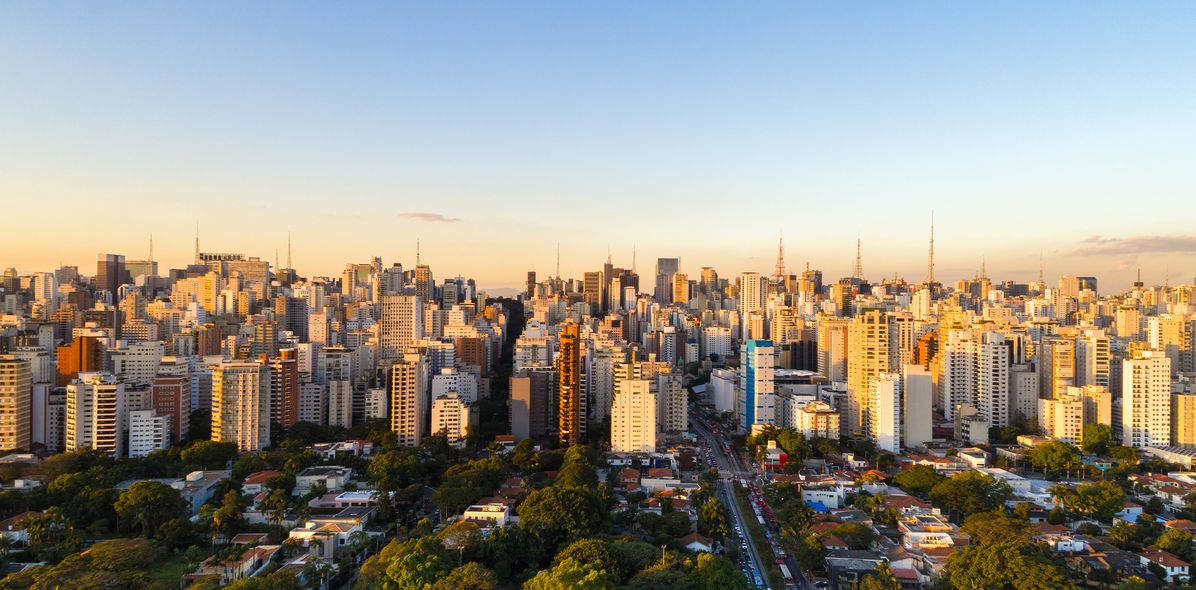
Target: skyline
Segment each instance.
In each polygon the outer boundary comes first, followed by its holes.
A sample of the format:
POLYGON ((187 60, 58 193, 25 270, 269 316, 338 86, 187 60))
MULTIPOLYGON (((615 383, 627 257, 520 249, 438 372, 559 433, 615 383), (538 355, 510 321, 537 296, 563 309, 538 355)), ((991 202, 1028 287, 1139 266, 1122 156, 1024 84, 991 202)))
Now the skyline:
MULTIPOLYGON (((1101 275, 1082 272, 1050 272, 1044 255, 1038 269, 1007 272, 992 269, 986 257, 982 258, 971 272, 961 267, 944 267, 939 263, 940 249, 936 230, 933 245, 928 238, 927 253, 933 253, 934 279, 945 286, 953 285, 956 281, 983 276, 995 281, 1033 282, 1041 274, 1048 287, 1061 276, 1093 276, 1101 281, 1102 292, 1120 291, 1132 284, 1108 286, 1101 275), (1022 280, 1021 275, 1033 275, 1022 280)), ((774 271, 752 268, 731 271, 700 262, 688 266, 684 255, 644 256, 633 247, 631 258, 624 261, 613 255, 613 250, 607 250, 612 262, 617 268, 638 269, 640 276, 649 276, 658 258, 679 258, 680 270, 696 280, 702 267, 711 267, 723 277, 735 277, 744 272, 757 272, 764 276, 771 276, 774 271)), ((273 251, 271 256, 229 248, 210 248, 199 246, 202 253, 233 252, 267 261, 276 269, 288 268, 285 262, 293 262, 293 240, 288 235, 288 242, 273 251)), ((855 257, 842 274, 810 261, 793 261, 788 247, 784 246, 784 264, 788 274, 800 275, 808 264, 810 269, 823 271, 825 281, 854 276, 855 257)), ((194 259, 195 238, 191 240, 193 255, 184 262, 162 261, 151 235, 146 245, 145 257, 129 252, 98 252, 100 256, 107 254, 121 254, 128 260, 152 260, 159 263, 159 276, 172 268, 182 269, 194 259)), ((558 243, 550 247, 555 258, 547 268, 528 267, 520 279, 509 284, 488 284, 478 281, 479 289, 497 291, 519 291, 526 282, 526 271, 535 271, 540 279, 556 277, 558 243)), ((1165 266, 1161 280, 1155 280, 1138 267, 1131 269, 1131 281, 1143 280, 1147 285, 1182 284, 1196 284, 1196 280, 1165 266)), ((867 257, 862 257, 863 277, 874 285, 891 278, 900 278, 912 284, 923 282, 927 279, 927 263, 924 257, 921 274, 886 273, 868 273, 867 257)), ((411 257, 381 258, 384 265, 399 263, 406 269, 413 269, 420 260, 437 272, 437 266, 428 262, 427 253, 418 240, 411 257)), ((309 272, 300 264, 294 264, 294 269, 302 277, 337 277, 346 264, 367 262, 373 255, 346 259, 339 268, 330 269, 326 272, 309 272)), ((581 269, 571 272, 561 258, 562 278, 580 280, 585 272, 600 269, 601 263, 587 265, 575 262, 581 269)), ((22 273, 50 271, 60 266, 75 266, 86 276, 90 268, 88 264, 63 261, 44 268, 17 270, 22 273)), ((1098 240, 1094 238, 1086 241, 1090 248, 1126 248, 1125 240, 1098 240)), ((436 276, 441 279, 455 276, 476 279, 475 274, 450 270, 445 274, 436 276)), ((776 251, 774 244, 772 269, 776 267, 776 251)), ((1078 258, 1089 255, 1077 252, 1078 258)), ((4 263, 0 260, 0 267, 9 268, 4 263)), ((757 262, 760 257, 747 257, 757 262)))
POLYGON ((564 274, 576 276, 601 264, 608 246, 627 265, 635 243, 642 261, 673 255, 727 272, 771 272, 777 236, 784 236, 791 268, 810 262, 830 275, 850 275, 856 235, 862 235, 865 274, 922 278, 930 210, 937 212, 938 271, 943 280, 971 275, 985 258, 991 275, 1026 281, 1037 276, 1040 251, 1049 275, 1094 274, 1111 287, 1130 284, 1139 266, 1150 283, 1194 274, 1196 239, 1184 223, 1196 182, 1187 154, 1196 153, 1195 47, 1187 39, 1196 5, 1159 2, 1150 12, 1127 6, 1077 4, 956 7, 920 15, 879 3, 853 7, 753 6, 562 7, 532 3, 515 10, 498 6, 357 5, 354 11, 263 3, 228 11, 202 6, 121 7, 13 5, 0 21, 0 74, 23 82, 0 96, 1 199, 14 218, 0 234, 0 264, 26 272, 63 262, 86 267, 100 250, 141 258, 152 233, 165 266, 189 261, 196 221, 209 250, 232 250, 269 259, 293 233, 296 265, 307 274, 334 274, 347 261, 372 257, 412 261, 417 237, 429 264, 498 288, 517 288, 526 269, 551 270, 559 240, 564 274))

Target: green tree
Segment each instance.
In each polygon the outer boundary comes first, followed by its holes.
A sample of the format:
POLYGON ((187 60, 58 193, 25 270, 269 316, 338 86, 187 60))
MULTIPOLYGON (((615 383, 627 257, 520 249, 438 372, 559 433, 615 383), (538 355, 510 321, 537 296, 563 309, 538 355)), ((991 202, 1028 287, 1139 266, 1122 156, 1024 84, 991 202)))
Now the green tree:
POLYGON ((872 528, 858 523, 848 522, 837 526, 827 532, 843 539, 853 549, 861 550, 868 549, 876 537, 872 528))
POLYGON ((686 512, 674 511, 664 516, 664 526, 663 533, 676 539, 684 537, 692 532, 693 526, 686 512))
POLYGON ((51 507, 39 515, 30 516, 21 520, 16 524, 26 530, 27 542, 30 551, 41 561, 55 562, 78 549, 81 540, 73 524, 58 507, 51 507))
POLYGON ((968 516, 960 528, 970 537, 970 544, 987 545, 1001 543, 1029 543, 1031 534, 1031 525, 1026 521, 1008 516, 1001 509, 991 512, 978 513, 968 516))
POLYGON ((602 527, 608 514, 604 502, 595 490, 586 488, 549 486, 533 492, 516 508, 520 519, 520 527, 542 540, 559 540, 565 537, 579 537, 595 533, 602 527))
POLYGON ((436 554, 422 551, 413 551, 400 556, 389 564, 386 571, 386 576, 381 587, 384 590, 430 590, 437 581, 451 570, 451 566, 448 561, 436 554))
POLYGON ((184 464, 199 466, 203 469, 213 470, 227 468, 228 462, 238 455, 238 449, 236 443, 227 443, 208 440, 199 440, 182 450, 180 458, 184 464))
POLYGON ((1042 469, 1047 472, 1057 473, 1076 468, 1080 466, 1080 458, 1078 450, 1073 446, 1061 441, 1053 440, 1029 449, 1025 454, 1035 468, 1042 469))
POLYGON ((970 545, 956 549, 947 562, 947 576, 954 590, 1075 590, 1075 586, 1063 571, 1036 553, 1034 549, 1021 544, 998 543, 989 545, 970 545))
POLYGON ((908 493, 925 498, 935 486, 947 479, 932 468, 924 465, 915 465, 900 472, 893 477, 893 484, 908 493))
POLYGON ((1145 579, 1138 576, 1130 576, 1124 580, 1118 585, 1117 590, 1148 590, 1149 587, 1145 579))
POLYGON ((498 586, 498 579, 494 572, 483 565, 475 562, 468 562, 454 569, 446 576, 440 579, 432 586, 432 590, 496 590, 498 586))
POLYGON ((696 558, 691 574, 692 586, 698 590, 747 590, 748 586, 746 579, 742 572, 727 558, 706 553, 699 553, 696 558))
POLYGON ((1124 506, 1125 494, 1121 487, 1112 482, 1106 481, 1096 481, 1082 484, 1075 487, 1060 485, 1052 486, 1051 491, 1052 495, 1061 501, 1067 509, 1087 517, 1100 519, 1106 521, 1110 520, 1124 506))
POLYGON ((267 518, 271 522, 277 526, 286 518, 286 512, 290 503, 290 496, 282 489, 273 489, 259 504, 259 508, 267 518))
POLYGON ((726 507, 716 498, 711 498, 704 503, 700 510, 697 526, 699 532, 720 539, 727 537, 730 532, 729 522, 730 518, 726 507))
POLYGON ((212 513, 212 527, 213 531, 225 537, 230 539, 246 526, 246 522, 243 513, 246 506, 244 499, 238 492, 229 490, 223 497, 220 507, 212 513))
POLYGON ((137 530, 142 537, 155 537, 163 524, 171 520, 188 516, 188 504, 174 488, 156 481, 141 481, 134 484, 121 493, 114 506, 116 512, 125 526, 137 530))
POLYGON ((956 512, 964 516, 996 509, 1012 496, 1012 490, 1004 481, 998 480, 978 471, 964 471, 940 482, 931 489, 929 496, 934 504, 946 510, 956 512))
POLYGON ((1169 552, 1187 561, 1191 561, 1193 556, 1193 539, 1190 534, 1180 529, 1168 528, 1160 535, 1152 546, 1169 552))
POLYGON ((618 581, 617 577, 603 570, 596 564, 580 562, 572 558, 568 558, 559 562, 550 569, 540 571, 536 576, 524 583, 523 590, 612 590, 617 587, 618 581))
POLYGON ((571 543, 557 554, 555 561, 559 563, 567 559, 573 559, 580 563, 595 564, 599 569, 616 576, 620 576, 621 566, 606 543, 596 538, 583 538, 571 543))
POLYGON ((1094 422, 1086 425, 1083 430, 1081 447, 1085 453, 1100 455, 1105 455, 1114 443, 1113 431, 1109 425, 1094 422))
POLYGON ((881 562, 874 572, 868 574, 858 583, 857 590, 901 590, 901 585, 891 570, 886 562, 881 562))

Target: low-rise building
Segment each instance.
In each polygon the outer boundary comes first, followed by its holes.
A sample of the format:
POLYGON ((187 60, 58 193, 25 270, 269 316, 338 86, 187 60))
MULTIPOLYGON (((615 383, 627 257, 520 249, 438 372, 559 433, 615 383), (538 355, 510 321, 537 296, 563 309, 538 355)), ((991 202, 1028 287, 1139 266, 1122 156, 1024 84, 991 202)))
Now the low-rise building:
POLYGON ((305 469, 296 476, 296 484, 292 494, 296 496, 306 495, 314 488, 322 484, 325 490, 330 491, 343 490, 345 485, 352 478, 352 469, 341 466, 313 466, 305 469))

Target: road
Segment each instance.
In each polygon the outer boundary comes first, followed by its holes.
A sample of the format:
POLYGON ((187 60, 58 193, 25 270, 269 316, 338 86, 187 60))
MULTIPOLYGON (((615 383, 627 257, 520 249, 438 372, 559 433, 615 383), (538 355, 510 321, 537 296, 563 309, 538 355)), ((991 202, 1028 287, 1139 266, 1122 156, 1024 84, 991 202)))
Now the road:
POLYGON ((727 440, 720 443, 720 438, 695 420, 691 420, 691 426, 700 440, 710 449, 720 473, 718 484, 720 492, 720 500, 727 506, 744 537, 754 571, 758 573, 766 589, 771 589, 766 573, 765 564, 754 543, 749 537, 747 516, 743 514, 734 493, 733 480, 753 478, 753 474, 744 468, 741 460, 733 452, 729 453, 723 450, 730 448, 727 440))
MULTIPOLYGON (((732 481, 742 479, 753 481, 756 476, 755 471, 749 467, 741 453, 731 447, 731 443, 729 439, 713 433, 700 422, 691 418, 691 425, 700 440, 710 449, 721 476, 719 486, 722 501, 728 505, 734 518, 746 535, 748 519, 754 519, 754 514, 743 514, 735 497, 732 481), (729 451, 723 452, 724 447, 729 451)), ((794 577, 794 586, 803 590, 815 590, 814 586, 793 556, 786 554, 785 563, 794 577)), ((748 542, 748 550, 753 566, 764 580, 765 587, 769 587, 764 565, 775 561, 774 555, 761 556, 753 543, 748 542)), ((770 544, 777 542, 770 533, 770 544)))

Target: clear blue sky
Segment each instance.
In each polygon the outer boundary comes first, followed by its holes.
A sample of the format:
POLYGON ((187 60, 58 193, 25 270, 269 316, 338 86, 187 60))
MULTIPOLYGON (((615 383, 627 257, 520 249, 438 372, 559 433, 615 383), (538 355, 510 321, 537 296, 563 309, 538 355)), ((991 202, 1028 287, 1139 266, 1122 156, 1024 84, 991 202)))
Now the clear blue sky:
POLYGON ((940 279, 971 275, 984 257, 994 278, 1032 279, 1043 251, 1048 274, 1093 274, 1120 288, 1140 264, 1147 280, 1190 281, 1196 272, 1196 41, 1196 3, 1013 2, 995 3, 576 3, 27 2, 0 4, 0 264, 28 272, 64 261, 93 272, 95 252, 114 251, 141 258, 153 233, 156 257, 169 267, 187 262, 197 221, 205 249, 271 257, 293 231, 296 267, 320 275, 375 255, 412 264, 416 236, 438 275, 467 274, 492 287, 519 285, 525 269, 551 272, 557 240, 562 244, 562 270, 573 276, 602 264, 609 242, 617 263, 629 264, 634 242, 642 271, 658 256, 681 255, 684 271, 712 264, 726 276, 745 270, 772 271, 777 235, 784 234, 791 269, 807 261, 835 276, 850 273, 856 234, 863 235, 865 275, 923 278, 929 212, 936 210, 940 279))

